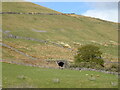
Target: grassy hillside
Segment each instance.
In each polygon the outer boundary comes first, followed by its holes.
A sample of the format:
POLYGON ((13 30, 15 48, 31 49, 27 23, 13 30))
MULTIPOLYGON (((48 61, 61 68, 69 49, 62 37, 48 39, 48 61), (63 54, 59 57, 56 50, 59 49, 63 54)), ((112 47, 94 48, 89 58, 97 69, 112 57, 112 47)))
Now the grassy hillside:
POLYGON ((105 74, 105 73, 90 71, 82 71, 68 70, 64 70, 50 69, 44 68, 32 67, 19 65, 9 64, 3 63, 3 71, 2 76, 3 84, 3 88, 117 88, 118 82, 117 75, 105 74), (90 76, 93 74, 93 77, 90 76), (23 72, 20 72, 21 71, 23 72))
MULTIPOLYGON (((117 27, 118 27, 116 23, 108 22, 93 18, 76 15, 75 16, 59 15, 27 15, 3 14, 2 17, 2 21, 3 27, 2 25, 3 33, 3 43, 4 43, 18 49, 19 50, 23 52, 38 58, 44 59, 48 59, 52 58, 57 59, 62 59, 73 60, 74 58, 74 52, 67 49, 56 46, 50 43, 48 44, 42 43, 35 41, 19 39, 7 38, 6 37, 10 34, 17 36, 34 38, 35 39, 46 40, 50 42, 54 42, 56 43, 59 41, 69 44, 72 48, 72 49, 76 50, 77 47, 72 43, 77 42, 81 44, 94 44, 99 46, 106 57, 110 60, 117 60, 115 59, 110 59, 115 57, 117 57, 117 44, 116 46, 118 36, 117 31, 117 27), (8 31, 8 33, 4 32, 8 31)), ((21 3, 15 2, 11 2, 7 3, 5 2, 2 4, 3 12, 11 11, 9 12, 33 12, 52 13, 59 13, 57 12, 52 10, 35 4, 26 2, 19 2, 21 3)), ((7 59, 17 59, 15 58, 19 55, 10 53, 8 48, 5 49, 3 49, 3 58, 7 59)), ((21 56, 20 56, 19 58, 25 58, 21 56)), ((17 52, 12 51, 15 53, 17 52)))

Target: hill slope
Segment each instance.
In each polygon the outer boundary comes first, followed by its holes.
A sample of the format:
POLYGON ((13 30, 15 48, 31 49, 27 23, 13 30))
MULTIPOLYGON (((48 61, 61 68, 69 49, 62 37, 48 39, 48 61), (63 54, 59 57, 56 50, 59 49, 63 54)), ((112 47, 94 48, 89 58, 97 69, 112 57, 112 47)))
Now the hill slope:
MULTIPOLYGON (((118 27, 116 23, 108 22, 93 18, 74 15, 76 16, 64 15, 28 15, 20 14, 22 15, 16 14, 3 14, 2 17, 3 23, 2 21, 3 27, 3 43, 4 43, 13 47, 31 56, 42 59, 64 59, 73 60, 75 52, 59 46, 55 45, 59 40, 59 42, 63 42, 69 44, 72 48, 72 49, 76 50, 77 46, 74 46, 74 42, 77 42, 81 44, 88 44, 90 43, 95 44, 101 47, 101 49, 107 57, 109 56, 110 58, 117 57, 117 40, 118 36, 117 31, 117 27, 118 27), (8 34, 9 36, 11 34, 15 36, 24 37, 22 38, 8 38, 8 34), (45 40, 49 42, 50 43, 46 43, 38 42, 38 40, 45 40), (25 37, 34 39, 35 40, 28 39, 30 40, 24 38, 27 38, 25 37), (53 44, 54 41, 55 44, 53 44)), ((2 4, 3 12, 25 12, 23 13, 30 12, 51 13, 60 13, 49 9, 32 3, 24 2, 11 2, 9 3, 5 2, 2 4)), ((3 52, 3 58, 6 59, 26 59, 25 57, 19 56, 14 52, 16 51, 11 50, 6 47, 4 47, 3 52), (13 55, 12 51, 13 52, 15 53, 13 55)))

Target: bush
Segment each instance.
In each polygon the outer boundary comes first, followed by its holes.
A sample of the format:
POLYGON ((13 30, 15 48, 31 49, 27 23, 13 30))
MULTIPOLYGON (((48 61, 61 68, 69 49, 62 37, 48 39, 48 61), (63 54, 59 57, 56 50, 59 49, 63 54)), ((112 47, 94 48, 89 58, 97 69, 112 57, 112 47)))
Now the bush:
MULTIPOLYGON (((77 55, 75 57, 75 63, 80 64, 78 63, 85 62, 89 62, 89 64, 94 63, 93 67, 95 64, 103 66, 104 64, 104 62, 102 58, 101 57, 102 53, 99 48, 99 47, 92 45, 86 45, 84 46, 83 46, 79 48, 78 49, 77 55)), ((90 66, 91 66, 91 65, 90 64, 90 66)))

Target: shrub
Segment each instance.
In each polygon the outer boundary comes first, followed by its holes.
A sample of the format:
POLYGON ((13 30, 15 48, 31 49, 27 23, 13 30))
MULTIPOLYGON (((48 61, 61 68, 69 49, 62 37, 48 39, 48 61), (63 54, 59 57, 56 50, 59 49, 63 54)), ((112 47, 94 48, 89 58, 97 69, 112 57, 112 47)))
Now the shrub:
POLYGON ((75 63, 88 62, 90 63, 88 64, 94 63, 98 65, 99 65, 103 66, 104 62, 102 58, 101 57, 102 53, 99 48, 99 47, 92 45, 86 45, 84 46, 83 46, 79 48, 78 49, 77 55, 75 57, 75 63))

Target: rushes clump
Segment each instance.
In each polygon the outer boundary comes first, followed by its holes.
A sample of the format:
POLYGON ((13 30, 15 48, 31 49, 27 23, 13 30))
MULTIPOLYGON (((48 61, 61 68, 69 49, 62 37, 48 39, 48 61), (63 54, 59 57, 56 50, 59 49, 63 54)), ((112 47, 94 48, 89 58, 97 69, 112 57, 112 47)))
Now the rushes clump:
POLYGON ((54 81, 52 82, 56 83, 60 83, 60 82, 59 78, 56 78, 52 80, 54 81))
POLYGON ((112 87, 113 86, 117 86, 118 85, 117 82, 111 82, 112 87))
POLYGON ((23 75, 20 75, 16 78, 25 80, 27 77, 23 75))
POLYGON ((95 81, 96 79, 92 73, 89 78, 90 81, 95 81))

